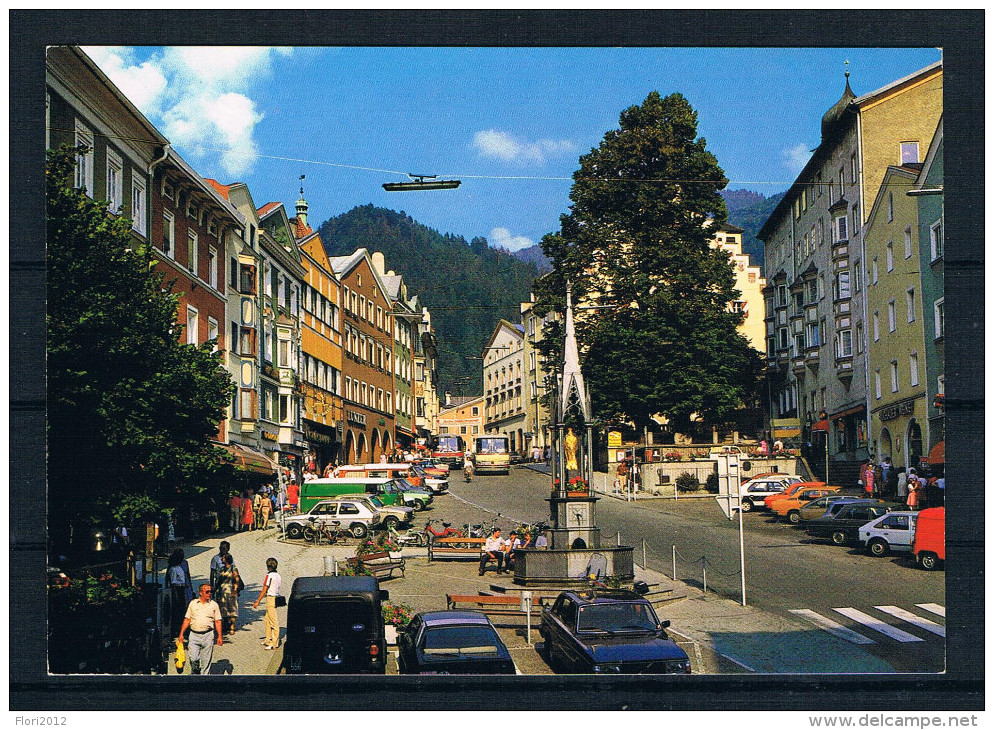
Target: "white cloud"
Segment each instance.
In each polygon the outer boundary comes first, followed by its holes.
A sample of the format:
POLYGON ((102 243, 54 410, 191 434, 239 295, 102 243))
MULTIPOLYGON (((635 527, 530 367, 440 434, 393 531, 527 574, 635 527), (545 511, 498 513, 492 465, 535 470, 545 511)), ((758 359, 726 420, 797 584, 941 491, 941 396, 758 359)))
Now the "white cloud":
POLYGON ((183 153, 198 156, 218 153, 223 168, 229 175, 238 176, 251 170, 259 153, 253 135, 256 126, 264 117, 250 95, 257 80, 271 73, 274 59, 290 55, 292 49, 267 47, 175 47, 167 48, 138 64, 135 50, 127 47, 89 47, 83 48, 122 91, 183 153))
POLYGON ((811 151, 807 145, 803 143, 798 143, 797 145, 783 150, 784 163, 788 170, 795 176, 800 173, 803 168, 807 163, 811 156, 811 151))
POLYGON ((529 247, 535 245, 535 242, 524 236, 513 236, 509 230, 501 227, 497 227, 492 230, 490 236, 490 243, 493 248, 503 248, 509 251, 518 251, 529 247))
POLYGON ((568 140, 559 140, 543 139, 533 142, 529 142, 517 139, 507 133, 491 129, 477 132, 474 136, 473 145, 477 150, 479 155, 485 157, 491 157, 510 162, 543 164, 549 158, 560 154, 572 152, 576 149, 576 144, 568 140))

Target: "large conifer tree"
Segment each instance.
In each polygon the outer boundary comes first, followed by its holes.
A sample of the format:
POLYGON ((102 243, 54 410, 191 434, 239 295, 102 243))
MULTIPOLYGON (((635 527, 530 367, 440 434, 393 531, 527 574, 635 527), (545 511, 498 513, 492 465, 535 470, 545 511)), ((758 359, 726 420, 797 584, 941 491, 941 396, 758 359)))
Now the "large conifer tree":
POLYGON ((742 317, 730 311, 729 303, 738 297, 728 254, 710 246, 717 225, 726 222, 727 210, 719 192, 728 182, 703 138, 697 138, 697 115, 682 94, 662 96, 653 91, 641 105, 622 111, 619 129, 607 132, 599 146, 582 157, 572 185, 570 213, 561 217, 561 232, 542 239, 543 250, 553 263, 554 272, 536 285, 542 304, 561 307, 566 278, 573 282, 574 300, 611 309, 581 310, 577 313, 578 336, 584 353, 583 367, 597 417, 607 420, 630 420, 641 430, 654 414, 665 414, 679 431, 687 428, 692 413, 713 424, 753 396, 760 366, 759 356, 736 329, 742 317))

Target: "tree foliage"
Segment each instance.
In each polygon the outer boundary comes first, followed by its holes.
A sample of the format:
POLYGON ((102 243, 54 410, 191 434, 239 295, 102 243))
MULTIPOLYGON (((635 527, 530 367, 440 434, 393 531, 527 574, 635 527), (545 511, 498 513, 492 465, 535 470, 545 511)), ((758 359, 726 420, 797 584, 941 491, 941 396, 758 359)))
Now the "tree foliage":
MULTIPOLYGON (((730 311, 729 303, 738 297, 728 254, 710 246, 715 226, 725 223, 728 213, 719 191, 728 183, 704 139, 697 137, 697 115, 682 95, 661 96, 653 91, 642 104, 622 111, 619 129, 607 132, 599 146, 581 158, 570 194, 570 212, 561 218, 561 233, 546 236, 541 243, 555 270, 536 285, 540 306, 562 310, 566 280, 572 281, 573 301, 610 308, 576 311, 578 337, 595 414, 604 421, 631 421, 640 429, 656 414, 665 414, 678 429, 688 427, 692 413, 714 423, 752 397, 757 381, 760 358, 736 329, 742 317, 730 311)), ((550 336, 546 356, 555 360, 555 337, 550 336)))
POLYGON ((218 459, 221 452, 210 445, 234 388, 212 341, 197 346, 180 343, 181 326, 176 321, 178 296, 153 266, 147 245, 131 234, 131 220, 109 214, 105 203, 93 200, 71 186, 75 154, 86 148, 50 150, 46 172, 48 268, 47 290, 49 487, 50 527, 57 531, 111 517, 128 520, 144 518, 175 505, 185 497, 219 489, 232 468, 218 459))

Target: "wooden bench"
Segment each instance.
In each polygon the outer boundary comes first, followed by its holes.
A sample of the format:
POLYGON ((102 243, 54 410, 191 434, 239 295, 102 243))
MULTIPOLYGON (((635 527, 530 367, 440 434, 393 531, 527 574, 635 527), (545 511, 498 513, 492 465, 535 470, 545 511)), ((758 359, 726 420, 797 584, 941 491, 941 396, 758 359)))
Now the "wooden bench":
POLYGON ((403 577, 404 574, 406 561, 403 557, 397 558, 392 557, 388 552, 379 552, 365 555, 360 558, 353 557, 348 559, 348 563, 353 566, 358 566, 361 561, 362 566, 376 577, 384 573, 388 574, 388 577, 392 577, 394 569, 399 569, 403 577))
POLYGON ((447 557, 454 558, 469 558, 478 560, 487 538, 455 537, 437 538, 431 541, 428 546, 428 562, 431 563, 434 559, 447 557))
MULTIPOLYGON (((446 594, 447 608, 452 610, 462 605, 476 608, 489 615, 525 616, 525 612, 520 610, 520 598, 515 596, 489 595, 466 595, 446 594)), ((531 607, 532 616, 541 616, 541 606, 537 603, 533 603, 531 607)))

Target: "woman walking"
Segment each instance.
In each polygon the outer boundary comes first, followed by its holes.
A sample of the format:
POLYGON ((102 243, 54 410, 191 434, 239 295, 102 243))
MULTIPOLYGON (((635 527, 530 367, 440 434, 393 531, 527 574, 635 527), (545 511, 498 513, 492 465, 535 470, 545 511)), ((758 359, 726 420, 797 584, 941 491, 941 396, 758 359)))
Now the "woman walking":
POLYGON ((272 502, 268 493, 263 494, 260 506, 260 511, 261 525, 262 529, 268 529, 272 508, 272 502))
POLYGON ((222 559, 223 564, 218 576, 217 586, 214 597, 219 606, 222 618, 222 630, 229 636, 233 636, 235 632, 238 613, 238 601, 239 591, 238 587, 239 575, 230 552, 226 553, 222 559))
POLYGON ((254 522, 254 513, 252 499, 247 492, 242 492, 242 503, 241 507, 242 511, 241 524, 241 531, 251 530, 254 522))
POLYGON ((278 563, 275 558, 271 557, 266 560, 267 573, 264 579, 262 589, 258 597, 252 607, 257 609, 261 600, 265 599, 266 608, 265 619, 266 636, 263 642, 263 649, 268 650, 275 650, 279 645, 279 626, 276 608, 277 599, 280 595, 281 577, 277 571, 278 563))

